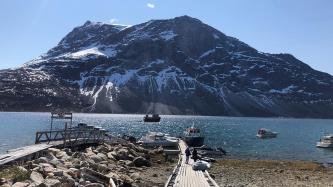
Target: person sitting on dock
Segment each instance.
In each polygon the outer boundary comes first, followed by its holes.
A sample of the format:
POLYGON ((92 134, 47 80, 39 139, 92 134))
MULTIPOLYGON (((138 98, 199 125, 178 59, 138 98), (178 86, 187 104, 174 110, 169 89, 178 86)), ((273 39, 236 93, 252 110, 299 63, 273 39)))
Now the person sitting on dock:
POLYGON ((195 147, 192 153, 192 157, 195 163, 198 159, 198 154, 196 149, 195 147))
POLYGON ((191 154, 189 147, 187 147, 185 151, 186 160, 185 163, 188 164, 189 158, 191 154))

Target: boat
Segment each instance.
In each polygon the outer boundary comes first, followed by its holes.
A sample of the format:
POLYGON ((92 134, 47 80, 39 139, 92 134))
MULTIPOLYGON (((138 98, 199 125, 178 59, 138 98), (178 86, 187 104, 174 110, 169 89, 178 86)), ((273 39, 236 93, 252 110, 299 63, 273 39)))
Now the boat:
POLYGON ((159 115, 160 114, 155 114, 149 115, 147 114, 145 115, 143 120, 145 121, 143 122, 160 122, 161 118, 159 115))
POLYGON ((133 136, 128 135, 124 134, 123 135, 121 138, 132 143, 136 143, 137 141, 137 139, 133 136))
POLYGON ((259 138, 276 138, 278 134, 277 132, 274 132, 268 129, 262 128, 260 129, 259 129, 256 136, 259 138))
POLYGON ((204 145, 200 147, 196 147, 196 149, 199 155, 204 156, 222 156, 226 155, 226 151, 222 148, 213 148, 206 145, 204 145))
POLYGON ((323 148, 333 148, 333 134, 327 134, 329 135, 322 136, 322 137, 319 141, 318 143, 317 141, 316 147, 323 148))
POLYGON ((188 146, 193 147, 199 147, 203 145, 204 143, 204 137, 201 133, 200 129, 195 127, 194 128, 194 124, 192 127, 186 129, 183 134, 183 138, 185 142, 186 142, 188 146))
POLYGON ((149 132, 149 133, 142 137, 137 143, 143 146, 144 147, 151 147, 149 148, 157 147, 161 147, 159 146, 166 147, 177 147, 178 143, 178 138, 172 137, 170 135, 159 132, 149 132))

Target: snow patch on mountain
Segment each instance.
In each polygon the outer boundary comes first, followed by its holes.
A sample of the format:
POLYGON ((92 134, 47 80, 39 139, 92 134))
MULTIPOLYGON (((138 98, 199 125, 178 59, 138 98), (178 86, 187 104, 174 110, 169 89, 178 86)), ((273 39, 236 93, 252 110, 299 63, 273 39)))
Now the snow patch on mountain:
POLYGON ((118 24, 110 24, 119 30, 120 31, 122 31, 129 28, 133 26, 133 25, 118 24))
POLYGON ((285 94, 287 94, 293 92, 293 89, 297 88, 297 86, 292 85, 290 86, 289 86, 280 90, 272 89, 268 92, 272 93, 285 94))
POLYGON ((216 39, 220 39, 220 37, 216 34, 214 32, 213 37, 216 39))
POLYGON ((210 54, 215 52, 217 50, 213 49, 211 49, 207 51, 202 54, 199 58, 202 58, 207 56, 210 55, 210 54))
POLYGON ((159 34, 161 38, 165 40, 165 41, 169 41, 170 40, 177 36, 177 34, 176 34, 172 31, 164 31, 159 34))
POLYGON ((100 52, 98 48, 97 47, 93 47, 93 48, 83 50, 73 53, 71 53, 65 56, 68 57, 72 58, 77 59, 85 57, 89 55, 97 55, 95 56, 103 55, 104 57, 104 53, 100 52))
POLYGON ((161 59, 157 59, 155 60, 150 62, 147 66, 147 67, 151 67, 155 65, 159 65, 165 63, 165 61, 161 59))

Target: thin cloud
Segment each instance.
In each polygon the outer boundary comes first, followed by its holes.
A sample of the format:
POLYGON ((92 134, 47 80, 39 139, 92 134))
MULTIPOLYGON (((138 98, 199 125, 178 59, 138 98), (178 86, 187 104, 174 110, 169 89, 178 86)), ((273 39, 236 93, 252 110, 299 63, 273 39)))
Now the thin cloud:
POLYGON ((149 8, 153 8, 151 9, 155 8, 155 5, 151 3, 147 3, 147 7, 149 8))
POLYGON ((119 19, 113 18, 111 20, 110 18, 110 23, 113 24, 119 21, 117 20, 119 19))

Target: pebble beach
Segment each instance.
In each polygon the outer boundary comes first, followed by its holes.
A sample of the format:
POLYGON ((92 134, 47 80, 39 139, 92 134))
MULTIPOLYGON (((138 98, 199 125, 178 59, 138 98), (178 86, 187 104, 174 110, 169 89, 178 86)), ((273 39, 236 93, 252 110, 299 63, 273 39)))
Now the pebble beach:
POLYGON ((227 160, 219 160, 213 164, 211 170, 208 172, 215 177, 215 181, 222 187, 294 187, 329 187, 333 186, 333 167, 325 167, 321 164, 307 161, 285 161, 263 160, 227 160))

